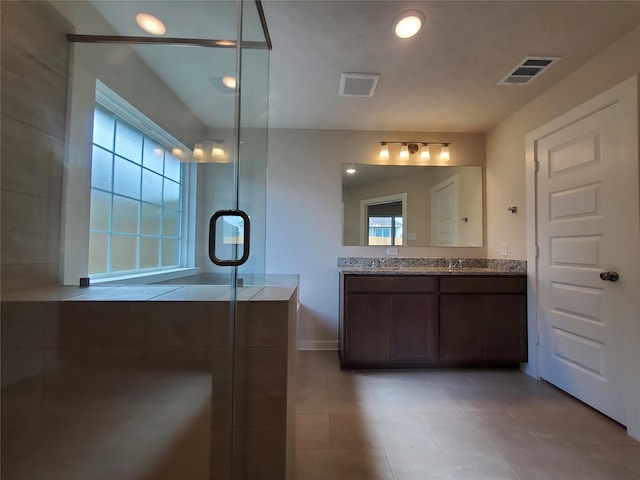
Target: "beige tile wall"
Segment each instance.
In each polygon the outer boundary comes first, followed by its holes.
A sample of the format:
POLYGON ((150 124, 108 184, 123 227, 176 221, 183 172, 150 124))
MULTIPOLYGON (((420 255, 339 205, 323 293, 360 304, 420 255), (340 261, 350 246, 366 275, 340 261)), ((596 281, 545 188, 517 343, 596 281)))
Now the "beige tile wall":
POLYGON ((2 1, 1 6, 1 162, 1 290, 3 294, 57 283, 58 269, 66 103, 69 45, 65 35, 72 31, 67 22, 46 2, 2 1))
POLYGON ((190 479, 228 478, 231 466, 231 432, 235 428, 235 471, 248 480, 292 478, 294 407, 288 388, 293 384, 297 291, 287 300, 240 301, 236 332, 231 327, 229 301, 97 301, 90 298, 65 301, 3 301, 0 322, 2 381, 2 478, 9 480, 49 480, 53 478, 106 480, 111 478, 190 479))

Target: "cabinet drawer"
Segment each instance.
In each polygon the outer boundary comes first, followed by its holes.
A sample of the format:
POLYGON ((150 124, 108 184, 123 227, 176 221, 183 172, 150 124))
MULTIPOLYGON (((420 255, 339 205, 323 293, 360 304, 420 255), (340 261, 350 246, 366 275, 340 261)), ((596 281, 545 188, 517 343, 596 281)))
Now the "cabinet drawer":
POLYGON ((345 276, 345 289, 347 293, 358 292, 401 292, 405 293, 416 292, 432 292, 435 288, 437 278, 429 276, 390 276, 386 275, 372 276, 345 276))
POLYGON ((501 277, 493 276, 483 277, 479 276, 467 277, 446 277, 442 276, 440 280, 440 293, 485 293, 489 294, 494 293, 526 293, 526 276, 505 276, 501 277))

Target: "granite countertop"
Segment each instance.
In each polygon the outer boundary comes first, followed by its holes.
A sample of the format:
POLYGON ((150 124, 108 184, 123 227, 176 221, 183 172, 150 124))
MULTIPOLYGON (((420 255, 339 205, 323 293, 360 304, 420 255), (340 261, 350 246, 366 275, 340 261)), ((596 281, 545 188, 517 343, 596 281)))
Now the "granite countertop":
POLYGON ((384 257, 380 258, 372 257, 339 257, 337 264, 338 269, 342 274, 365 275, 454 275, 458 276, 469 275, 494 275, 517 276, 526 275, 526 261, 498 259, 456 258, 414 258, 384 257), (448 267, 453 264, 453 268, 448 267))
POLYGON ((427 266, 411 267, 388 267, 383 266, 379 267, 338 267, 339 271, 344 274, 363 275, 453 275, 457 275, 461 276, 468 275, 493 275, 516 276, 526 275, 527 272, 503 270, 492 268, 460 268, 449 270, 448 267, 431 267, 427 266))

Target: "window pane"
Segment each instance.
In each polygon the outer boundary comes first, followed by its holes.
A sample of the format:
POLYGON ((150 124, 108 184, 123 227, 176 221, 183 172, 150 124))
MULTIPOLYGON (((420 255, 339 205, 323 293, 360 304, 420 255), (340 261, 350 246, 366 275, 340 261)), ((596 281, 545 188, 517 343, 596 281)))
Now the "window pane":
POLYGON ((128 161, 116 156, 114 160, 115 161, 114 176, 114 186, 113 191, 116 193, 138 199, 140 198, 140 183, 141 167, 128 161))
POLYGON ((164 206, 167 207, 178 209, 180 204, 180 184, 169 180, 165 179, 164 184, 164 206))
POLYGON ((90 219, 90 230, 96 230, 109 231, 111 207, 111 194, 104 192, 92 189, 91 194, 90 219))
POLYGON ((162 232, 163 236, 178 236, 179 232, 179 211, 165 208, 162 213, 163 217, 162 232))
POLYGON ((139 202, 115 195, 113 201, 113 210, 112 231, 114 232, 131 233, 138 233, 139 202))
POLYGON ((116 126, 115 147, 115 152, 116 154, 134 162, 140 164, 142 159, 142 133, 122 121, 118 121, 116 126))
POLYGON ((160 238, 141 237, 140 242, 140 268, 154 268, 160 266, 160 238))
POLYGON ((143 169, 142 173, 143 177, 142 186, 142 200, 148 202, 153 203, 158 205, 162 205, 162 192, 163 180, 162 176, 147 170, 143 169))
POLYGON ((132 270, 136 269, 137 265, 138 247, 138 236, 129 236, 117 235, 113 234, 111 242, 111 272, 132 270))
POLYGON ((113 157, 112 153, 108 152, 101 148, 93 146, 92 159, 91 185, 94 187, 110 191, 112 188, 112 167, 113 157))
POLYGON ((181 180, 181 162, 174 156, 170 152, 166 152, 165 164, 165 168, 164 175, 169 178, 178 182, 182 181, 181 180))
POLYGON ((91 274, 123 274, 142 269, 149 270, 180 265, 181 200, 182 190, 181 178, 182 166, 180 160, 160 144, 131 125, 101 105, 95 105, 90 224, 90 264, 91 274))
POLYGON ((178 240, 170 239, 162 239, 162 266, 169 266, 178 265, 178 240))
POLYGON ((108 234, 90 233, 89 250, 89 274, 99 274, 107 272, 108 258, 108 240, 109 236, 108 234))
POLYGON ((147 137, 144 138, 143 162, 143 166, 152 170, 160 174, 163 174, 163 169, 164 149, 161 145, 147 137))
POLYGON ((162 211, 161 207, 147 204, 142 204, 141 211, 141 233, 149 235, 160 235, 161 231, 161 219, 162 211))
POLYGON ((93 143, 97 144, 110 150, 113 150, 114 140, 114 136, 115 116, 111 113, 97 106, 94 113, 93 138, 93 143))

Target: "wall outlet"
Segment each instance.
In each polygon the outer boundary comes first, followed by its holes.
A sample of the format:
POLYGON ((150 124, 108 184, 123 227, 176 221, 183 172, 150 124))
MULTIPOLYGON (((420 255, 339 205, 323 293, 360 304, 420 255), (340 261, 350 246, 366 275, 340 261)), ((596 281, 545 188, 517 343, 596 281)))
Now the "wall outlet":
POLYGON ((508 257, 508 245, 507 243, 503 243, 501 246, 501 255, 506 257, 507 255, 508 257))
POLYGON ((390 247, 386 249, 387 255, 398 255, 398 248, 394 247, 390 247))

